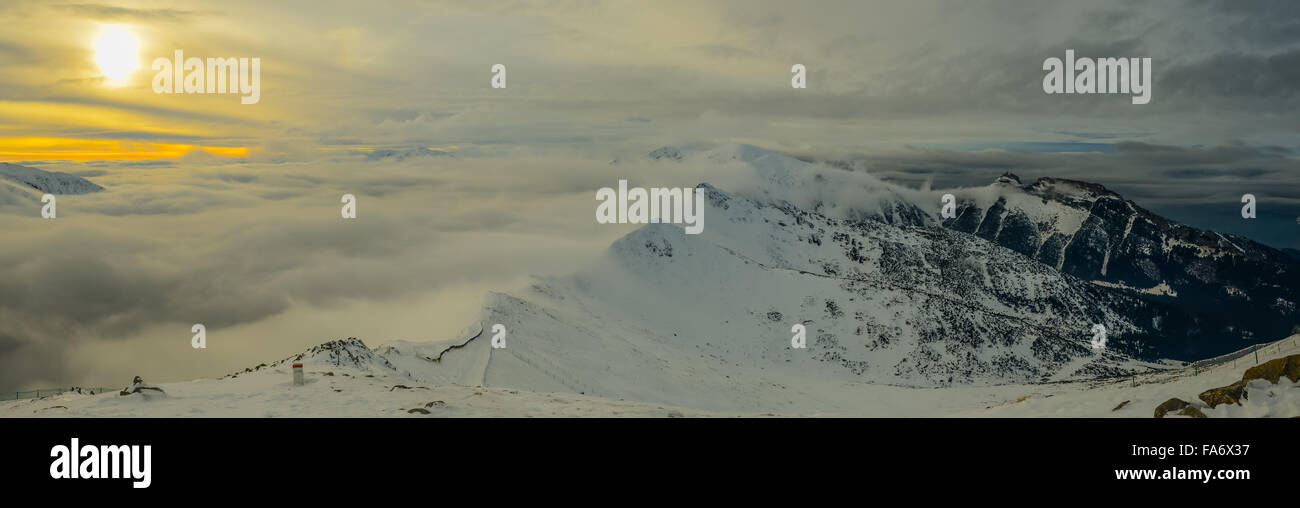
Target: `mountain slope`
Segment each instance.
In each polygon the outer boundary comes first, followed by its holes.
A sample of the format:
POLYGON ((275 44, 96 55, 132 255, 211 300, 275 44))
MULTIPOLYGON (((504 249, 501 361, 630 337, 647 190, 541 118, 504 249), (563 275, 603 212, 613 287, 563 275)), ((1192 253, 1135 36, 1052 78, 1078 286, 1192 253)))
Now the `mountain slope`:
POLYGON ((601 262, 573 276, 543 279, 520 295, 491 294, 482 316, 484 326, 501 323, 509 330, 506 349, 493 349, 482 339, 446 356, 489 354, 484 385, 658 402, 719 411, 861 411, 864 403, 850 387, 869 383, 927 387, 1077 379, 1157 369, 1162 365, 1143 362, 1166 336, 1151 324, 1171 319, 1178 311, 1063 275, 1004 248, 942 228, 900 227, 877 221, 845 221, 783 205, 765 205, 705 185, 707 225, 702 235, 689 235, 669 224, 651 224, 613 243, 601 262), (1089 345, 1090 327, 1098 322, 1110 329, 1108 349, 1096 352, 1089 345), (807 328, 807 350, 790 349, 791 327, 798 322, 807 328))
MULTIPOLYGON (((484 341, 466 348, 489 357, 483 376, 484 384, 662 402, 718 410, 757 411, 862 410, 847 387, 869 383, 910 386, 989 385, 1096 378, 1165 368, 1169 364, 1155 363, 1171 351, 1185 351, 1187 337, 1202 334, 1197 315, 1180 305, 1074 277, 1015 248, 980 239, 1006 240, 1017 225, 975 225, 971 235, 930 222, 905 192, 862 175, 816 166, 744 145, 699 151, 667 147, 651 153, 664 163, 699 165, 708 176, 711 164, 739 165, 757 177, 742 197, 704 183, 706 227, 702 235, 685 235, 678 227, 652 223, 613 243, 602 262, 572 276, 543 279, 521 295, 492 294, 484 310, 483 325, 501 323, 510 330, 507 349, 491 350, 484 341), (799 323, 808 329, 807 350, 790 349, 791 327, 799 323), (1109 331, 1106 350, 1089 347, 1092 326, 1099 324, 1109 331), (853 196, 830 206, 823 197, 845 188, 853 196)), ((1065 203, 1095 202, 1103 193, 1089 186, 1047 186, 1040 192, 1065 203)), ((1049 208, 1050 226, 1075 232, 1092 228, 1086 210, 1072 215, 1049 208)))
POLYGON ((102 191, 102 187, 83 178, 61 172, 50 172, 34 168, 8 163, 0 163, 0 178, 46 193, 55 194, 84 194, 102 191))
POLYGON ((1300 312, 1296 309, 1300 288, 1300 262, 1285 253, 1242 237, 1196 229, 1161 217, 1097 184, 1044 177, 1029 185, 1022 185, 1016 175, 1006 174, 988 187, 954 191, 959 201, 956 218, 944 220, 942 225, 992 241, 1066 273, 1148 299, 1167 302, 1187 310, 1192 317, 1185 340, 1162 353, 1172 358, 1194 359, 1217 355, 1268 338, 1288 335, 1300 322, 1300 312))

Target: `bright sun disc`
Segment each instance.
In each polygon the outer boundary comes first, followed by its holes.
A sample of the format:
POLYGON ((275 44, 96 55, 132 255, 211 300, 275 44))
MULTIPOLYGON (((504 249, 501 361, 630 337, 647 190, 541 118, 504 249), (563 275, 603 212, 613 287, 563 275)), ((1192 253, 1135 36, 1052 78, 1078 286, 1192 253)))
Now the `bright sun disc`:
POLYGON ((114 80, 119 80, 123 78, 136 68, 138 61, 138 41, 128 28, 120 26, 107 26, 100 33, 94 44, 95 52, 95 61, 105 76, 114 80))

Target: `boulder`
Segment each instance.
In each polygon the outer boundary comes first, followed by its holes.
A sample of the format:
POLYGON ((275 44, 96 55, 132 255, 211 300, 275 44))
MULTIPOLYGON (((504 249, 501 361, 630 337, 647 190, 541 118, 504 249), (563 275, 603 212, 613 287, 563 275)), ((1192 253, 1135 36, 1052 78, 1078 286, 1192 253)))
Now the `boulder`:
POLYGON ((1251 380, 1260 379, 1276 384, 1283 375, 1294 382, 1300 381, 1300 353, 1283 358, 1277 358, 1247 369, 1239 381, 1227 386, 1207 390, 1197 396, 1211 408, 1228 403, 1240 405, 1242 400, 1249 398, 1246 387, 1251 380))
POLYGON ((1154 418, 1163 418, 1167 413, 1180 410, 1190 405, 1189 403, 1177 398, 1172 398, 1156 407, 1154 413, 1154 418))
POLYGON ((1281 376, 1285 376, 1293 382, 1300 381, 1300 353, 1283 358, 1278 358, 1247 369, 1241 380, 1248 381, 1254 379, 1265 379, 1272 383, 1276 384, 1281 376))
POLYGON ((1198 408, 1194 406, 1188 405, 1179 411, 1177 414, 1194 418, 1208 418, 1198 408))
POLYGON ((1198 397, 1212 409, 1221 404, 1235 404, 1240 405, 1242 400, 1248 398, 1245 389, 1247 381, 1243 380, 1224 387, 1214 388, 1201 393, 1198 397))

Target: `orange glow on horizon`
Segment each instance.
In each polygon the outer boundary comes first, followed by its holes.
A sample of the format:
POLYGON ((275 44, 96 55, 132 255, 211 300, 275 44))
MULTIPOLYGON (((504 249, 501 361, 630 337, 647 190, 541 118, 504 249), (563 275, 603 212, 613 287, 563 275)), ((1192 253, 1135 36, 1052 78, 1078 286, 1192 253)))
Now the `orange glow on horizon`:
POLYGON ((218 155, 234 157, 247 156, 250 151, 250 147, 211 146, 119 140, 43 137, 28 137, 0 138, 0 161, 53 160, 85 161, 92 160, 120 160, 129 161, 180 157, 194 150, 201 150, 218 155))

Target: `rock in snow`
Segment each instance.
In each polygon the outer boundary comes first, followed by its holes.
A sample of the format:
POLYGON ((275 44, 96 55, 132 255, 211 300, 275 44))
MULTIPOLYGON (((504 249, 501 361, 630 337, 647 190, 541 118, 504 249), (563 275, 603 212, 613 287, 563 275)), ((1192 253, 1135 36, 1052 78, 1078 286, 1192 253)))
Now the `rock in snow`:
POLYGON ((142 397, 146 400, 150 400, 154 398, 166 397, 165 391, 160 387, 150 384, 144 382, 140 376, 135 376, 131 385, 123 389, 118 396, 127 396, 138 395, 142 397))

